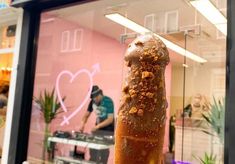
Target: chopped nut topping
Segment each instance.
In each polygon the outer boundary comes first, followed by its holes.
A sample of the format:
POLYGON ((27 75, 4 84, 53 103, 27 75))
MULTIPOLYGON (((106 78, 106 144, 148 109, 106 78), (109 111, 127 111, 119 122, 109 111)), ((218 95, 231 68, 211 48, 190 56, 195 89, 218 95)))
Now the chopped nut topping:
POLYGON ((138 41, 134 44, 137 46, 143 46, 143 43, 140 41, 138 41))
POLYGON ((130 95, 136 94, 136 91, 134 89, 130 89, 129 91, 130 95))
POLYGON ((144 104, 140 104, 140 108, 145 108, 147 106, 144 104))
POLYGON ((134 84, 132 88, 134 89, 138 88, 137 87, 136 83, 135 86, 134 84))
POLYGON ((132 100, 131 99, 130 95, 126 95, 124 98, 125 102, 128 103, 132 100))
POLYGON ((129 79, 131 80, 135 80, 136 78, 134 76, 129 79))
POLYGON ((133 94, 132 93, 131 98, 136 98, 137 96, 137 94, 133 94))
POLYGON ((158 86, 155 86, 154 89, 157 90, 158 88, 158 86))
POLYGON ((161 46, 163 48, 167 47, 165 45, 165 44, 162 43, 161 46))
POLYGON ((162 57, 164 56, 164 52, 160 50, 159 49, 158 54, 161 58, 162 57))
POLYGON ((148 50, 148 48, 144 47, 144 52, 147 52, 148 50))
POLYGON ((124 93, 128 93, 129 87, 128 85, 124 87, 123 90, 124 93))
POLYGON ((158 56, 155 56, 154 59, 154 61, 157 61, 158 60, 158 56))
POLYGON ((159 86, 159 88, 164 88, 164 84, 163 81, 160 81, 159 86))
MULTIPOLYGON (((166 48, 164 44, 158 39, 153 39, 146 43, 145 40, 137 40, 127 47, 132 47, 135 51, 127 51, 126 55, 130 57, 125 59, 129 61, 127 62, 128 70, 128 74, 126 78, 127 83, 124 84, 122 95, 123 97, 121 103, 121 109, 123 113, 121 116, 126 116, 125 122, 135 129, 136 127, 140 130, 147 131, 146 135, 151 136, 155 135, 155 129, 153 133, 150 131, 152 123, 155 123, 156 130, 159 127, 157 122, 160 117, 155 119, 156 116, 162 115, 165 111, 165 103, 163 107, 161 103, 167 101, 164 99, 165 95, 165 89, 164 72, 165 65, 169 62, 168 53, 166 48), (147 119, 153 119, 148 121, 146 121, 147 119), (148 118, 150 114, 152 116, 149 118, 148 118), (134 120, 141 122, 136 122, 134 120)), ((139 152, 140 156, 145 156, 147 155, 145 151, 139 152)))
POLYGON ((131 67, 131 62, 129 61, 125 63, 127 64, 126 65, 129 67, 131 67))
POLYGON ((137 113, 137 108, 136 107, 132 107, 129 111, 130 114, 134 114, 137 113))
POLYGON ((149 92, 145 94, 147 95, 146 96, 149 98, 153 98, 154 94, 150 92, 149 92))
POLYGON ((139 75, 139 71, 136 71, 135 74, 135 76, 138 76, 139 75))
POLYGON ((139 109, 137 113, 138 116, 143 116, 144 113, 143 109, 139 109))
POLYGON ((142 79, 149 78, 153 78, 154 76, 155 75, 151 72, 146 71, 142 72, 142 79))
POLYGON ((148 56, 148 52, 144 52, 145 57, 147 54, 148 56))

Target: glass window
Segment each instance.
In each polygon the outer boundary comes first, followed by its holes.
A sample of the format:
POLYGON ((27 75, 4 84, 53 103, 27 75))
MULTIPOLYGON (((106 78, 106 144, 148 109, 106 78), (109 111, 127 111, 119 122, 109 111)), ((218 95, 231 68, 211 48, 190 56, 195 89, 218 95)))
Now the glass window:
POLYGON ((28 161, 37 162, 44 160, 65 161, 87 160, 100 161, 110 163, 114 163, 113 129, 115 125, 109 123, 108 134, 105 126, 100 127, 100 123, 108 118, 116 120, 122 94, 122 88, 129 70, 125 65, 124 56, 129 44, 140 35, 151 34, 161 39, 165 44, 169 52, 170 62, 167 66, 165 72, 166 96, 168 103, 166 114, 165 134, 163 147, 164 161, 199 163, 199 158, 204 159, 207 153, 216 159, 216 163, 223 163, 224 103, 225 95, 226 25, 226 0, 218 0, 208 1, 198 0, 186 1, 178 0, 173 3, 169 0, 165 1, 153 0, 102 0, 44 12, 41 15, 34 89, 34 98, 32 108, 28 154, 28 161), (215 14, 218 19, 213 20, 215 14), (97 152, 103 155, 97 156, 97 152), (97 129, 102 130, 97 133, 97 129))
POLYGON ((15 12, 13 15, 12 12, 7 8, 8 4, 7 1, 5 2, 0 2, 0 156, 2 156, 3 147, 5 130, 6 122, 7 107, 8 101, 9 87, 10 85, 12 68, 14 52, 15 40, 16 24, 15 26, 16 20, 15 22, 16 17, 15 12))

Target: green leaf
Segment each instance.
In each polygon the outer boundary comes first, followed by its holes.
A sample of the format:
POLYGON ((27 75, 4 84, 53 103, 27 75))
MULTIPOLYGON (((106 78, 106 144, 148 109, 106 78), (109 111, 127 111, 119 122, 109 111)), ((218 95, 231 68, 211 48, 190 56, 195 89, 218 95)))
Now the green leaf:
POLYGON ((202 114, 202 116, 207 122, 211 124, 212 121, 211 121, 209 117, 204 114, 202 114))
MULTIPOLYGON (((214 96, 213 99, 213 104, 211 106, 211 110, 206 113, 208 114, 202 114, 202 117, 209 125, 219 138, 221 143, 223 144, 224 140, 224 126, 225 106, 225 98, 221 99, 223 100, 219 100, 217 101, 214 96)), ((208 135, 208 132, 207 133, 208 135)))
MULTIPOLYGON (((36 104, 37 103, 40 107, 40 109, 44 116, 44 119, 45 123, 49 124, 56 116, 56 115, 61 107, 61 105, 59 101, 57 96, 55 94, 55 90, 54 87, 52 91, 50 91, 44 90, 43 93, 41 91, 38 98, 36 97, 33 98, 36 104)), ((63 97, 62 101, 65 101, 65 97, 63 97)))
POLYGON ((202 130, 204 133, 214 136, 214 134, 205 130, 202 130))
POLYGON ((196 159, 202 164, 215 164, 216 160, 216 155, 213 155, 212 152, 209 156, 207 153, 205 153, 203 158, 199 157, 195 157, 194 155, 195 160, 196 159))

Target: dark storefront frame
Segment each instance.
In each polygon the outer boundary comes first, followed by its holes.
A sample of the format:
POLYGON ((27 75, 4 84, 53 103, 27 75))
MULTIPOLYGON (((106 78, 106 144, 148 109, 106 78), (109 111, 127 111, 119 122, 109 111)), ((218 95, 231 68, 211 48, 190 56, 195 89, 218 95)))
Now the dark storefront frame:
MULTIPOLYGON (((14 164, 19 164, 27 159, 27 153, 29 134, 32 101, 36 60, 37 44, 38 38, 41 12, 50 9, 60 7, 66 5, 73 5, 73 3, 85 3, 93 0, 36 0, 14 0, 11 6, 24 8, 23 23, 22 33, 21 38, 20 53, 17 78, 16 84, 14 108, 10 140, 8 161, 4 161, 4 163, 14 164)), ((235 103, 232 97, 235 97, 235 54, 235 29, 235 18, 235 0, 227 0, 227 12, 228 28, 227 37, 226 82, 226 100, 225 123, 225 134, 224 157, 224 164, 233 164, 235 160, 235 139, 235 122, 233 118, 235 115, 235 103)))

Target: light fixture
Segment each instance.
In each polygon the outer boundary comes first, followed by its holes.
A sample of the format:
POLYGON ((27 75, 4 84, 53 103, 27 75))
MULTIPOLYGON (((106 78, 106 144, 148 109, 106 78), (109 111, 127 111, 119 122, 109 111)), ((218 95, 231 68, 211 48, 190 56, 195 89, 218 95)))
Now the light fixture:
POLYGON ((42 18, 41 23, 47 23, 52 22, 56 19, 54 18, 49 18, 45 19, 43 19, 42 18))
POLYGON ((2 74, 7 74, 11 73, 12 69, 11 67, 1 67, 1 70, 2 74))
POLYGON ((11 67, 7 67, 6 70, 10 72, 12 70, 11 67))
MULTIPOLYGON (((113 13, 105 15, 105 17, 127 28, 141 34, 152 33, 149 29, 146 28, 127 18, 118 13, 113 13)), ((185 56, 190 59, 200 63, 204 63, 208 61, 195 54, 187 50, 164 38, 154 33, 153 34, 156 36, 161 39, 168 48, 174 51, 183 56, 185 56)))
POLYGON ((4 71, 7 69, 5 67, 1 67, 1 70, 4 71))
POLYGON ((194 7, 209 21, 214 25, 216 26, 216 28, 226 36, 227 34, 227 20, 224 16, 210 1, 211 0, 190 0, 190 2, 192 5, 194 7))
POLYGON ((186 64, 182 64, 183 67, 187 68, 190 67, 186 64))

